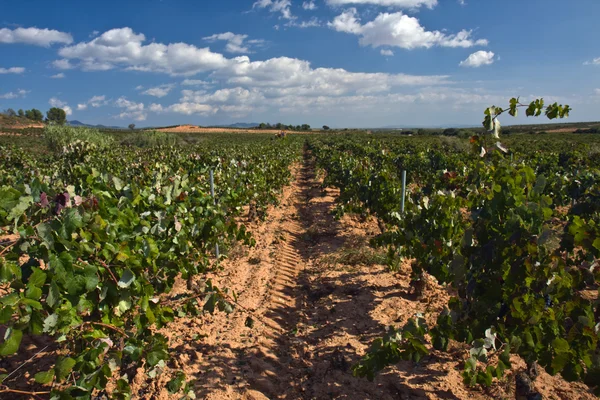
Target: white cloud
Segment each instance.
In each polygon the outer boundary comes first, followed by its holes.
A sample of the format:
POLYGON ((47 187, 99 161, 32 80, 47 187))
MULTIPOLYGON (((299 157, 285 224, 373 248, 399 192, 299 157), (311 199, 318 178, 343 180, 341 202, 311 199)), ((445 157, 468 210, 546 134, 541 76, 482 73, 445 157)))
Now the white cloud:
POLYGON ((600 65, 600 57, 596 58, 591 61, 588 61, 584 62, 584 65, 600 65))
POLYGON ((351 8, 336 17, 335 17, 333 21, 328 23, 329 27, 339 32, 357 34, 357 35, 361 33, 362 27, 358 18, 357 17, 357 12, 356 8, 351 8))
POLYGON ((115 118, 124 119, 132 119, 138 121, 142 121, 146 120, 147 116, 145 111, 145 107, 143 103, 136 103, 128 100, 124 97, 121 97, 114 102, 114 106, 124 110, 115 118))
POLYGON ((463 30, 455 34, 449 34, 439 31, 428 31, 422 26, 417 18, 408 16, 401 12, 391 13, 381 13, 374 20, 362 25, 355 8, 351 8, 338 15, 333 21, 328 23, 329 27, 337 31, 354 34, 360 36, 359 43, 364 46, 378 47, 383 46, 392 46, 406 49, 429 48, 436 46, 447 47, 461 47, 466 48, 478 45, 485 46, 489 42, 484 39, 477 40, 471 39, 471 31, 463 30))
POLYGON ((196 80, 186 79, 181 82, 181 85, 186 86, 209 86, 212 85, 208 82, 201 80, 196 80))
POLYGON ((54 30, 31 27, 32 28, 17 28, 13 30, 6 28, 0 29, 0 43, 6 43, 10 44, 14 43, 18 43, 34 45, 45 47, 49 47, 50 45, 55 43, 70 44, 74 41, 70 34, 54 30))
POLYGON ((156 97, 161 98, 167 96, 171 90, 175 87, 175 84, 164 84, 157 87, 147 89, 146 91, 142 92, 142 94, 156 97))
POLYGON ((600 95, 600 89, 595 89, 594 91, 596 95, 600 95))
POLYGON ((384 56, 394 56, 394 52, 392 50, 386 49, 381 49, 380 53, 384 56))
POLYGON ((322 22, 316 17, 313 17, 309 20, 300 22, 296 22, 296 20, 289 21, 289 22, 284 25, 290 27, 306 28, 317 27, 322 26, 322 22))
POLYGON ((139 85, 134 89, 137 90, 143 90, 144 88, 144 86, 143 85, 139 85))
POLYGON ((477 68, 486 65, 490 65, 494 63, 494 58, 495 54, 489 50, 489 52, 483 51, 478 51, 468 56, 470 57, 463 61, 458 65, 465 67, 472 67, 477 68))
POLYGON ((22 89, 20 89, 16 91, 18 92, 9 92, 4 94, 0 94, 0 99, 10 99, 21 98, 25 97, 27 93, 29 93, 30 92, 22 89))
POLYGON ((21 67, 11 67, 9 68, 0 68, 0 74, 21 74, 25 72, 25 68, 21 67))
POLYGON ((80 104, 77 105, 77 110, 84 110, 88 108, 88 106, 93 106, 91 107, 98 108, 104 106, 108 104, 108 101, 104 95, 100 95, 102 96, 94 96, 87 101, 87 102, 80 104))
POLYGON ((51 97, 53 98, 49 99, 49 104, 51 107, 55 107, 60 108, 64 110, 67 116, 73 115, 72 114, 72 110, 70 106, 65 102, 62 101, 55 97, 51 97))
MULTIPOLYGON (((248 37, 248 35, 239 34, 235 34, 231 32, 225 32, 227 33, 215 34, 211 36, 205 37, 203 39, 210 42, 221 41, 226 41, 227 43, 225 49, 225 51, 232 53, 241 53, 243 54, 250 53, 250 49, 246 46, 244 46, 244 42, 248 37)), ((257 43, 260 41, 256 41, 253 43, 257 43)))
POLYGON ((434 8, 438 4, 438 0, 326 0, 327 4, 331 6, 342 6, 350 4, 368 5, 372 5, 390 7, 400 8, 405 9, 416 9, 422 7, 426 7, 430 9, 434 8))
POLYGON ((458 2, 461 6, 465 6, 467 5, 466 0, 458 0, 458 2))
POLYGON ((306 10, 316 10, 317 8, 316 4, 315 4, 314 0, 310 0, 312 1, 304 1, 302 5, 303 9, 306 10))
POLYGON ((63 79, 67 76, 63 73, 59 73, 54 75, 53 75, 49 78, 56 79, 63 79))
POLYGON ((72 65, 68 59, 60 59, 59 60, 55 60, 52 64, 55 68, 63 70, 68 70, 76 68, 74 67, 76 66, 72 65))
POLYGON ((291 0, 258 0, 253 4, 253 8, 268 8, 270 12, 274 13, 281 12, 281 18, 287 19, 289 20, 297 18, 292 15, 290 7, 291 7, 291 0))
POLYGON ((121 28, 108 31, 93 40, 62 48, 58 51, 62 58, 73 60, 81 60, 79 67, 87 71, 106 70, 120 66, 130 70, 152 72, 161 72, 173 75, 191 75, 220 68, 227 64, 228 60, 221 54, 211 52, 209 48, 201 48, 185 43, 175 43, 171 44, 151 43, 143 46, 146 37, 142 34, 136 34, 129 28, 121 28))

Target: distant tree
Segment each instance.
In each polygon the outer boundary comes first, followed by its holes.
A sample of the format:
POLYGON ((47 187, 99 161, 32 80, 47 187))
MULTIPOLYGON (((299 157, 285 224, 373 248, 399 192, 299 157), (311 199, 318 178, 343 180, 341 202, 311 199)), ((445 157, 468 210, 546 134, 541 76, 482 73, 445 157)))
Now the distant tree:
POLYGON ((260 123, 258 127, 260 129, 266 129, 268 124, 264 123, 260 123))
POLYGON ((132 132, 135 128, 135 124, 131 123, 133 124, 131 124, 128 126, 131 131, 132 129, 132 132))
POLYGON ((25 113, 25 117, 30 120, 39 122, 43 121, 43 116, 42 112, 36 109, 32 109, 30 110, 26 110, 25 113))
POLYGON ((459 130, 454 128, 448 128, 443 131, 443 135, 446 136, 455 136, 457 135, 459 130))
POLYGON ((17 114, 13 109, 10 108, 6 110, 6 115, 10 117, 14 117, 18 115, 17 114))
POLYGON ((323 130, 327 131, 330 130, 330 127, 326 125, 324 125, 323 128, 323 130))
POLYGON ((17 113, 19 117, 24 117, 25 113, 24 113, 23 109, 19 109, 17 113))
POLYGON ((301 126, 301 130, 304 131, 309 131, 311 129, 310 125, 306 124, 304 124, 301 126))
POLYGON ((274 126, 275 128, 276 129, 281 130, 283 128, 283 124, 282 123, 278 123, 274 126))
POLYGON ((47 113, 47 120, 48 122, 60 125, 64 125, 66 122, 66 113, 63 109, 55 107, 52 107, 47 113))

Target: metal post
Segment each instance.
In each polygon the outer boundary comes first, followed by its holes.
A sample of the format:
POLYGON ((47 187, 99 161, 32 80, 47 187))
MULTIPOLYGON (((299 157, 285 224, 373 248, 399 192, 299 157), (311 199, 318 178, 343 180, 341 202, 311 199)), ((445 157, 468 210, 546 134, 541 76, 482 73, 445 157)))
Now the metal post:
MULTIPOLYGON (((215 190, 214 189, 214 174, 212 168, 210 171, 210 187, 211 195, 213 198, 213 202, 216 206, 215 190)), ((218 242, 215 246, 215 251, 217 259, 219 259, 220 255, 218 242)))
POLYGON ((402 172, 402 195, 401 208, 401 212, 404 213, 405 209, 406 186, 407 171, 405 170, 403 171, 402 172))

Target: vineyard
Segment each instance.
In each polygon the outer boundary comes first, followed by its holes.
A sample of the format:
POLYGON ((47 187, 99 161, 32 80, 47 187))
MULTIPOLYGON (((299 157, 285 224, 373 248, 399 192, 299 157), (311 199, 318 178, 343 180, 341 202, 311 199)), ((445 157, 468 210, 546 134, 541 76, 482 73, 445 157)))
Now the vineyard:
MULTIPOLYGON (((500 146, 484 134, 470 138, 351 134, 292 135, 278 140, 268 135, 205 134, 190 142, 168 133, 106 134, 92 129, 47 127, 45 133, 3 138, 0 145, 0 398, 210 398, 214 399, 309 398, 593 398, 600 393, 600 138, 586 134, 510 135, 500 146), (36 139, 37 150, 28 152, 27 141, 36 139)), ((485 127, 494 131, 493 114, 485 127)))

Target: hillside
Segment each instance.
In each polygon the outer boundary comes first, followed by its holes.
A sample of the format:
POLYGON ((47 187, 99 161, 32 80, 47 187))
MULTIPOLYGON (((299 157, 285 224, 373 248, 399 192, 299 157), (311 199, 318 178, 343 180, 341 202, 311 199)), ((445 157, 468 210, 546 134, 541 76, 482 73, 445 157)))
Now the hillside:
POLYGON ((24 118, 14 117, 10 117, 0 114, 0 128, 11 129, 15 129, 38 128, 44 128, 44 124, 40 122, 35 122, 24 118))

